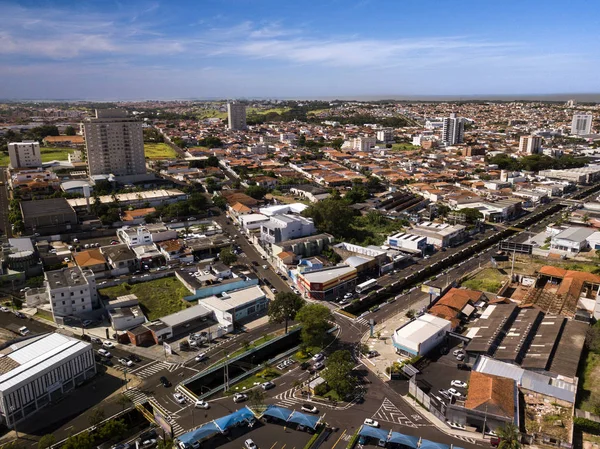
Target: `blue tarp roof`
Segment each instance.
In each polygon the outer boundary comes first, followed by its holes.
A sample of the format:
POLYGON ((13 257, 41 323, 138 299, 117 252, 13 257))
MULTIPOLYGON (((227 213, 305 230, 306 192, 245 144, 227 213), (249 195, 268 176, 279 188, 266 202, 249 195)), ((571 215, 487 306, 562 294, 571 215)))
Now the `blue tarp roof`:
POLYGON ((252 419, 254 418, 254 414, 246 407, 245 407, 229 415, 219 418, 214 421, 221 430, 225 430, 245 420, 252 419))
POLYGON ((395 443, 403 445, 407 447, 416 449, 418 446, 419 437, 411 436, 399 433, 400 432, 392 432, 389 441, 395 443))
POLYGON ((389 431, 385 430, 364 425, 361 429, 359 433, 359 435, 364 436, 375 438, 382 440, 387 440, 388 435, 389 431))
POLYGON ((268 416, 277 418, 286 421, 289 419, 290 415, 292 415, 293 411, 286 408, 276 406, 272 405, 269 405, 265 412, 264 411, 263 416, 268 416))
POLYGON ((435 442, 428 440, 423 439, 421 443, 420 449, 449 449, 450 446, 445 444, 435 442))
POLYGON ((290 417, 288 418, 288 422, 291 422, 304 425, 315 429, 320 418, 319 416, 305 414, 300 412, 294 411, 290 417))
POLYGON ((189 444, 193 443, 197 441, 202 441, 215 435, 221 432, 214 422, 212 421, 192 431, 179 436, 177 439, 184 443, 189 444))

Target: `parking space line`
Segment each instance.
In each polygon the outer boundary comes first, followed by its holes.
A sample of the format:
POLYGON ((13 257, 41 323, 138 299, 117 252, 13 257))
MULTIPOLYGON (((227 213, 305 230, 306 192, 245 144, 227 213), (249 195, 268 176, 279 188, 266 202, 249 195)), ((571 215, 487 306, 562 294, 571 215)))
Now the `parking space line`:
POLYGON ((284 444, 281 449, 285 449, 286 445, 287 444, 284 444))
POLYGON ((270 449, 273 449, 277 443, 277 440, 271 447, 270 449))

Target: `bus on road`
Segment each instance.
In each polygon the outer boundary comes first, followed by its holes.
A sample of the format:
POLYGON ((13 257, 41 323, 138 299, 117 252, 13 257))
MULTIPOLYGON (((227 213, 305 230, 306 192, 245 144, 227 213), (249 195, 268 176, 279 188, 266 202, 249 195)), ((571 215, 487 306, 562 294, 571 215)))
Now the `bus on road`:
POLYGON ((377 286, 377 282, 374 278, 370 280, 365 282, 357 285, 356 288, 356 292, 360 294, 367 291, 372 288, 376 287, 377 286))

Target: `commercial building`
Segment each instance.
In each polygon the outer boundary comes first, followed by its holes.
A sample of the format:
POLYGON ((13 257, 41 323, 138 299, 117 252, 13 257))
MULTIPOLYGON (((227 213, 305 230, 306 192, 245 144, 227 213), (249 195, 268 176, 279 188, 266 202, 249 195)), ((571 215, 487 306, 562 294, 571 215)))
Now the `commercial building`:
POLYGON ((24 141, 22 142, 9 143, 8 147, 10 164, 11 168, 34 168, 41 167, 42 165, 41 155, 39 142, 33 141, 24 141))
POLYGON ((65 198, 52 198, 50 199, 31 201, 21 201, 20 206, 22 214, 25 232, 30 233, 50 234, 74 230, 78 223, 77 214, 65 198))
POLYGON ((142 125, 141 121, 127 115, 126 111, 118 109, 101 109, 96 111, 96 117, 88 120, 81 125, 85 140, 89 173, 90 176, 111 174, 118 176, 145 175, 146 171, 142 125))
POLYGON ((587 239, 596 231, 592 228, 578 227, 570 227, 551 237, 551 249, 554 250, 561 251, 573 254, 576 254, 588 247, 588 243, 587 239))
POLYGON ((458 117, 453 113, 448 117, 443 119, 442 142, 448 145, 453 145, 458 144, 463 142, 464 136, 464 120, 462 117, 458 117))
POLYGON ((274 244, 271 245, 273 255, 277 255, 283 251, 289 252, 294 254, 297 256, 308 257, 320 255, 324 249, 334 242, 334 236, 324 233, 286 241, 274 244))
POLYGON ((592 130, 592 124, 593 118, 592 114, 574 114, 573 117, 571 127, 571 135, 586 135, 591 134, 592 130))
POLYGON ((84 270, 78 266, 52 271, 48 271, 44 273, 47 294, 51 305, 53 316, 82 316, 90 312, 98 303, 98 297, 94 273, 90 270, 84 270))
POLYGON ((599 181, 600 179, 600 166, 596 165, 591 165, 585 167, 569 169, 557 169, 543 170, 539 171, 538 175, 544 178, 562 180, 572 182, 579 184, 587 184, 599 181))
POLYGON ((236 102, 227 103, 228 121, 228 125, 229 129, 234 130, 245 130, 247 126, 246 121, 246 107, 244 104, 236 102))
POLYGON ((415 253, 422 252, 426 248, 427 244, 427 237, 411 233, 399 232, 387 238, 387 245, 391 248, 415 253))
MULTIPOLYGON (((115 197, 122 207, 130 206, 135 207, 140 207, 145 205, 158 206, 186 200, 189 196, 185 193, 176 189, 162 189, 160 190, 122 193, 114 195, 103 195, 96 198, 103 204, 111 204, 115 202, 115 197)), ((90 202, 89 198, 74 198, 68 200, 68 203, 77 210, 85 209, 90 207, 90 202)))
POLYGON ((451 331, 451 322, 445 319, 429 314, 424 314, 409 322, 395 331, 392 337, 392 341, 397 353, 410 357, 426 354, 445 340, 447 332, 451 331))
POLYGON ((296 215, 275 215, 270 217, 269 221, 261 224, 261 240, 266 243, 277 243, 290 240, 308 236, 313 234, 317 231, 311 219, 296 215))
POLYGON ((207 308, 214 311, 216 317, 219 322, 225 320, 235 323, 239 321, 264 314, 268 308, 269 301, 265 293, 259 285, 226 293, 219 296, 212 296, 202 299, 200 303, 207 308))
POLYGON ((346 265, 338 265, 338 266, 306 272, 299 274, 297 282, 300 291, 309 297, 316 300, 335 300, 342 297, 349 292, 353 292, 356 285, 357 274, 357 270, 353 267, 346 265))
POLYGON ((137 296, 133 294, 118 297, 112 300, 109 300, 106 305, 106 309, 113 329, 119 331, 123 331, 131 329, 147 322, 147 320, 139 304, 137 296))
POLYGON ((33 414, 50 403, 56 403, 67 393, 95 375, 96 365, 91 344, 57 333, 39 335, 29 339, 15 343, 2 350, 0 382, 0 414, 5 424, 10 428, 14 428, 15 424, 33 414))
POLYGON ((420 235, 427 238, 427 244, 435 246, 439 248, 447 247, 462 242, 466 234, 466 227, 462 225, 452 225, 444 223, 438 223, 426 221, 417 224, 409 231, 413 234, 420 235))
POLYGON ((530 136, 521 136, 519 142, 519 153, 531 155, 541 153, 542 143, 543 140, 541 136, 528 135, 530 136))
POLYGON ((117 238, 123 243, 130 247, 134 247, 140 245, 150 244, 167 240, 176 239, 177 237, 177 231, 173 229, 170 229, 161 224, 149 224, 149 225, 133 227, 124 227, 117 230, 117 238))

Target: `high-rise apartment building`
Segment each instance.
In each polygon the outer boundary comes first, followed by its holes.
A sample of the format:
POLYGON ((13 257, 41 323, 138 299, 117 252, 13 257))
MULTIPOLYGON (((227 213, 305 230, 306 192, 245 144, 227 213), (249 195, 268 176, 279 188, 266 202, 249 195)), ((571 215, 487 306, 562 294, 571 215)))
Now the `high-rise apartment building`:
POLYGON ((229 129, 234 130, 243 130, 247 128, 246 119, 246 107, 244 104, 236 102, 231 102, 227 104, 228 118, 228 125, 229 129))
POLYGON ((378 141, 386 143, 395 141, 394 140, 394 133, 392 128, 384 128, 382 129, 377 131, 376 136, 378 141))
POLYGON ((572 119, 571 132, 572 135, 584 135, 591 134, 593 117, 592 114, 574 114, 572 119))
POLYGON ((542 152, 542 137, 540 136, 528 135, 530 136, 521 136, 519 142, 519 152, 523 154, 529 154, 527 155, 537 154, 542 152))
POLYGON ((31 141, 25 141, 21 142, 8 143, 10 165, 13 168, 22 168, 41 167, 42 165, 41 155, 39 142, 31 141))
POLYGON ((458 117, 453 112, 449 117, 443 119, 442 142, 448 145, 453 145, 458 144, 463 142, 464 136, 464 121, 462 117, 458 117))
POLYGON ((90 176, 104 174, 112 174, 116 176, 146 175, 146 170, 142 126, 141 122, 134 118, 127 115, 126 111, 118 109, 102 109, 96 111, 96 117, 89 119, 81 125, 86 145, 88 167, 90 176))

